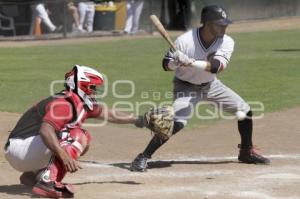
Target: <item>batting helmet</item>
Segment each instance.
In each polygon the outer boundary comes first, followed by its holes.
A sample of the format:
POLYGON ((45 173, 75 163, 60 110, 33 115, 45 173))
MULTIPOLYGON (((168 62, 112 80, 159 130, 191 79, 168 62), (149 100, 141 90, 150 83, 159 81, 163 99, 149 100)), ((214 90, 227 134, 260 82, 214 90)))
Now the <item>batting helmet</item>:
POLYGON ((203 8, 201 14, 201 23, 203 24, 207 22, 211 22, 216 23, 220 25, 226 26, 231 23, 232 23, 232 21, 228 19, 228 16, 224 8, 221 7, 217 5, 210 5, 203 8))
POLYGON ((90 110, 93 110, 93 102, 95 102, 95 100, 92 96, 94 91, 96 90, 96 86, 100 86, 103 84, 104 80, 103 76, 97 71, 91 68, 85 66, 75 65, 72 70, 65 75, 65 85, 68 90, 72 90, 79 95, 79 97, 83 100, 90 110))

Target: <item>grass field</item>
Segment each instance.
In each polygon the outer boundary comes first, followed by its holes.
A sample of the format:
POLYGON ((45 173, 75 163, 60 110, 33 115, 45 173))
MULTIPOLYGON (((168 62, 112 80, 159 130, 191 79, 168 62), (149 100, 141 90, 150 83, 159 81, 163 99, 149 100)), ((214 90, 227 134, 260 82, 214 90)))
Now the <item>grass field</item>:
MULTIPOLYGON (((108 91, 110 91, 117 80, 130 80, 135 84, 134 95, 122 100, 135 103, 146 101, 152 101, 158 104, 162 101, 173 101, 170 97, 165 95, 165 91, 172 91, 172 84, 173 72, 164 72, 161 67, 161 60, 168 47, 161 38, 138 38, 128 40, 66 45, 25 47, 21 48, 0 48, 0 55, 1 68, 0 77, 0 90, 1 94, 0 111, 16 112, 21 113, 38 100, 49 95, 50 83, 54 80, 62 80, 66 71, 70 70, 74 64, 93 66, 108 76, 108 91)), ((260 101, 264 103, 266 113, 300 105, 300 99, 298 82, 300 71, 299 63, 300 45, 298 41, 300 30, 291 31, 281 31, 250 33, 237 33, 231 34, 235 41, 235 50, 228 68, 219 77, 224 83, 236 91, 247 101, 260 101)), ((124 95, 132 92, 132 87, 127 84, 116 84, 117 94, 124 95)), ((110 92, 103 100, 111 106, 120 100, 110 92)), ((192 126, 197 125, 195 120, 191 121, 192 126)), ((59 91, 59 85, 55 88, 59 91)), ((146 106, 140 110, 146 110, 146 106)))

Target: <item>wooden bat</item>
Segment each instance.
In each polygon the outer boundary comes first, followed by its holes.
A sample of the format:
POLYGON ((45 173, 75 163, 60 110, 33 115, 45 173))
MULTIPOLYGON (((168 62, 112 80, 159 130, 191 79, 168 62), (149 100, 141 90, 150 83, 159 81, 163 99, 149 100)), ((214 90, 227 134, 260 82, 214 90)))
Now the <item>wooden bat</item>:
POLYGON ((150 18, 152 22, 161 35, 168 43, 173 51, 176 51, 177 50, 175 45, 170 37, 170 36, 163 26, 160 21, 156 15, 151 15, 150 18))

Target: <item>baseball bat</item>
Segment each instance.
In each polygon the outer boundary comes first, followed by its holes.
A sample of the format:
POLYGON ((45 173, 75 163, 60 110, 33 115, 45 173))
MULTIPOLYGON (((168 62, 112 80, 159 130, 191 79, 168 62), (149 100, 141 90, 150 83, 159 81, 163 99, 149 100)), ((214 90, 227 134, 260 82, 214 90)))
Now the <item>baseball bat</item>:
POLYGON ((156 15, 151 15, 150 18, 152 22, 158 31, 161 35, 168 43, 173 51, 176 51, 177 50, 175 45, 170 37, 170 36, 163 26, 160 21, 156 15))

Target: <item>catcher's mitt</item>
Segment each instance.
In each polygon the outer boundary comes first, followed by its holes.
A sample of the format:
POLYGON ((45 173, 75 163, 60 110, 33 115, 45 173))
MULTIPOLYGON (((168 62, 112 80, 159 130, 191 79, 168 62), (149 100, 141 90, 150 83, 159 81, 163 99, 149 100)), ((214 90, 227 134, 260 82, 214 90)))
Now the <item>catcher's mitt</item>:
POLYGON ((153 108, 144 114, 144 125, 149 129, 156 135, 160 137, 162 140, 166 140, 170 138, 172 134, 174 123, 174 112, 173 107, 169 106, 162 106, 164 107, 157 108, 153 108))

